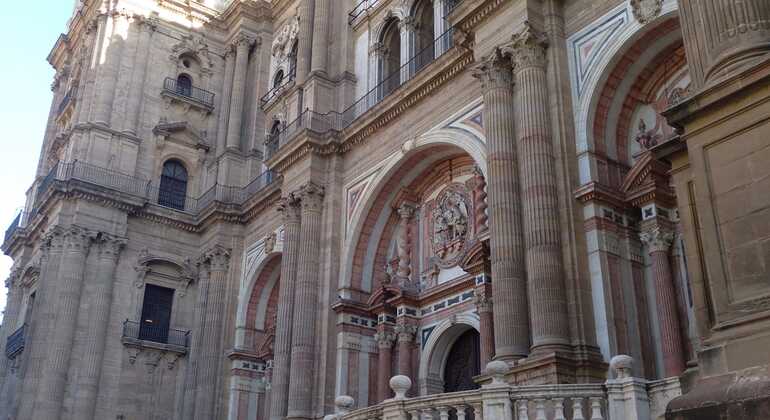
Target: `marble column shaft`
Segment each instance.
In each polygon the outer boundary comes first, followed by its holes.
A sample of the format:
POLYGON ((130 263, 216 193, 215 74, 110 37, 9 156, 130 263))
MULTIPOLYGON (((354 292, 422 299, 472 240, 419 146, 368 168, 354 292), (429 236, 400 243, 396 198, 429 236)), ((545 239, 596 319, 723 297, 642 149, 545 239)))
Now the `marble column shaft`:
POLYGON ((39 386, 37 390, 32 418, 37 420, 60 419, 67 382, 67 375, 70 363, 85 273, 86 258, 92 241, 92 233, 76 226, 70 226, 64 234, 60 271, 54 281, 58 282, 56 293, 46 304, 55 306, 52 323, 56 325, 47 337, 42 338, 47 349, 39 386))
POLYGON ((201 349, 198 368, 198 376, 196 382, 196 399, 195 420, 208 420, 216 417, 215 408, 216 402, 219 397, 221 374, 221 363, 224 359, 223 348, 223 330, 224 310, 226 301, 227 277, 229 265, 230 250, 218 245, 204 253, 210 268, 210 277, 201 349))
POLYGON ((300 24, 298 40, 298 49, 296 75, 296 84, 299 86, 303 85, 307 78, 311 68, 312 52, 314 33, 315 0, 300 0, 298 13, 299 13, 300 24))
POLYGON ((243 106, 248 65, 249 50, 254 42, 251 38, 242 35, 236 38, 234 42, 235 46, 235 65, 232 86, 226 144, 228 149, 239 149, 241 137, 243 116, 243 106))
POLYGON ((570 339, 567 301, 561 242, 558 191, 548 105, 549 101, 546 73, 546 44, 543 36, 527 26, 524 31, 516 35, 510 49, 514 66, 516 133, 522 194, 521 198, 526 248, 527 272, 531 307, 532 351, 550 351, 569 345, 570 339))
POLYGON ((126 18, 120 15, 108 16, 102 41, 102 45, 101 54, 97 63, 99 78, 93 117, 97 124, 109 125, 110 123, 117 82, 118 80, 121 59, 125 40, 120 37, 117 30, 126 18))
POLYGON ((390 391, 389 382, 392 375, 392 351, 395 338, 394 334, 389 332, 380 332, 375 335, 379 350, 378 357, 377 380, 377 401, 381 402, 389 398, 391 393, 390 391))
POLYGON ((290 374, 290 370, 295 289, 300 242, 300 232, 301 210, 299 198, 290 193, 287 197, 282 198, 279 208, 283 216, 284 230, 284 246, 282 255, 276 327, 272 378, 270 396, 270 420, 282 420, 287 415, 290 374))
POLYGON ((58 269, 61 263, 63 247, 63 228, 57 226, 53 228, 45 235, 41 249, 41 271, 37 287, 35 303, 31 315, 31 319, 27 320, 29 331, 27 335, 27 343, 25 347, 25 360, 22 367, 22 381, 18 413, 16 418, 20 420, 31 420, 35 397, 40 383, 40 379, 47 350, 47 343, 50 332, 54 329, 55 313, 54 315, 55 305, 51 303, 56 293, 58 269))
POLYGON ((197 381, 205 326, 206 312, 208 296, 208 290, 210 283, 210 271, 208 266, 204 261, 200 261, 199 267, 198 284, 198 292, 196 310, 196 316, 191 334, 192 338, 188 362, 185 375, 185 386, 184 397, 183 418, 188 419, 193 419, 195 411, 197 381))
POLYGON ((408 204, 402 204, 397 210, 399 217, 400 231, 398 239, 398 259, 399 257, 397 276, 405 282, 408 282, 411 274, 411 250, 410 227, 410 223, 415 211, 414 207, 408 204))
POLYGON ((480 294, 478 288, 475 301, 479 316, 480 354, 480 365, 483 370, 488 363, 492 360, 495 354, 494 343, 494 330, 493 307, 492 297, 486 294, 480 294))
POLYGON ((112 304, 115 273, 120 253, 125 245, 125 240, 103 235, 98 238, 99 242, 94 250, 97 254, 94 281, 88 282, 91 294, 90 299, 91 310, 88 316, 88 327, 86 333, 86 347, 82 357, 82 364, 74 390, 75 399, 74 414, 73 418, 82 419, 93 419, 95 414, 99 383, 105 349, 109 321, 112 304))
POLYGON ((302 209, 301 216, 300 239, 295 296, 292 335, 290 380, 287 419, 308 419, 313 417, 312 406, 315 375, 315 353, 316 325, 318 310, 320 258, 321 221, 323 204, 324 188, 309 182, 300 191, 302 209))
POLYGON ((679 325, 676 291, 668 254, 673 238, 672 233, 656 227, 642 234, 641 239, 648 247, 653 277, 655 285, 656 303, 660 328, 664 370, 664 376, 669 377, 679 376, 685 370, 685 356, 682 337, 679 325))
POLYGON ((314 23, 314 31, 312 43, 312 58, 311 65, 312 71, 328 72, 327 66, 328 58, 328 47, 329 43, 328 36, 328 32, 330 24, 329 18, 330 12, 330 0, 315 0, 314 23))
POLYGON ((142 18, 139 22, 139 39, 136 54, 136 59, 132 76, 130 88, 128 94, 126 114, 124 120, 124 126, 123 131, 136 135, 139 128, 139 111, 143 97, 149 53, 150 41, 152 34, 155 30, 156 24, 154 20, 146 18, 142 18))
POLYGON ((397 325, 396 328, 398 347, 398 351, 397 374, 409 377, 416 384, 416 378, 412 376, 412 347, 415 339, 416 327, 412 325, 397 325))
POLYGON ((482 84, 484 104, 484 121, 488 151, 488 193, 491 264, 494 294, 496 302, 494 306, 495 348, 496 358, 509 361, 527 356, 529 349, 529 330, 527 288, 525 273, 524 242, 521 220, 517 154, 514 127, 512 75, 509 61, 503 58, 499 50, 474 69, 474 75, 482 84))
POLYGON ((233 82, 235 66, 235 51, 229 47, 225 54, 224 61, 225 59, 224 79, 222 91, 222 98, 220 106, 217 129, 217 155, 221 154, 226 150, 228 127, 228 119, 232 94, 233 88, 233 82))

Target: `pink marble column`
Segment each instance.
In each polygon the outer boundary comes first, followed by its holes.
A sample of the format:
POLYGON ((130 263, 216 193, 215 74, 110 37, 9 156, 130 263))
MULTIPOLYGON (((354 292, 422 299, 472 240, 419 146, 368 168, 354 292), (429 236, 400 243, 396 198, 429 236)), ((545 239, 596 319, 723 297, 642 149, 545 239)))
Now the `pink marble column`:
POLYGON ((679 325, 676 294, 671 267, 669 261, 668 252, 673 240, 673 233, 656 226, 640 234, 641 239, 647 246, 650 257, 656 293, 656 303, 660 328, 665 375, 667 377, 679 376, 684 370, 685 364, 682 337, 679 325))
POLYGON ((417 329, 414 325, 404 324, 400 324, 396 326, 395 331, 397 335, 398 347, 398 357, 397 374, 409 377, 414 383, 416 378, 412 376, 412 349, 417 329))
POLYGON ((398 264, 397 275, 399 283, 402 287, 408 285, 411 273, 411 247, 410 224, 415 211, 414 207, 408 204, 402 204, 397 210, 399 217, 399 222, 398 253, 398 264))
POLYGON ((270 397, 270 420, 282 420, 287 415, 292 338, 292 330, 294 307, 296 273, 299 250, 301 214, 300 199, 293 194, 289 194, 282 199, 278 209, 283 214, 284 232, 284 245, 281 264, 278 310, 274 348, 274 357, 272 371, 270 397))
POLYGON ((519 170, 522 192, 521 201, 525 234, 527 270, 530 299, 530 316, 532 332, 532 351, 543 353, 566 349, 570 342, 567 300, 561 247, 558 194, 555 163, 549 114, 549 99, 546 75, 546 44, 545 37, 526 24, 524 29, 514 37, 513 41, 506 49, 511 55, 514 67, 515 91, 516 141, 519 153, 519 170))
POLYGON ((377 401, 381 402, 389 398, 391 391, 389 386, 389 382, 392 376, 392 350, 395 339, 395 334, 388 332, 378 332, 375 336, 379 352, 378 357, 377 380, 377 401))
POLYGON ((487 210, 488 206, 486 201, 487 197, 486 188, 487 184, 483 174, 480 168, 477 165, 474 169, 474 185, 473 192, 475 211, 474 211, 476 231, 480 233, 488 231, 487 220, 488 222, 487 210))
POLYGON ((493 308, 494 314, 495 355, 497 359, 510 361, 526 357, 529 352, 529 329, 527 289, 525 274, 524 242, 521 219, 517 151, 515 140, 511 65, 509 61, 503 57, 501 51, 497 50, 476 67, 473 74, 481 83, 484 103, 484 129, 487 137, 488 159, 488 191, 491 267, 496 304, 493 308))
POLYGON ((493 358, 495 354, 494 343, 494 332, 493 305, 491 291, 484 287, 476 288, 475 302, 479 316, 480 352, 480 365, 483 369, 493 358))

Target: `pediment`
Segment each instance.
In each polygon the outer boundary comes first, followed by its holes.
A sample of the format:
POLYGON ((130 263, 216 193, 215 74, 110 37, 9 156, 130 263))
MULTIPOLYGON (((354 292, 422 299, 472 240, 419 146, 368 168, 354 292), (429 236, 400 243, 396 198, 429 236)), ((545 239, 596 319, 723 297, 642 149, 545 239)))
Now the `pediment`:
POLYGON ((625 200, 632 205, 640 207, 646 202, 655 201, 661 201, 669 204, 675 201, 673 192, 669 183, 669 175, 670 165, 654 158, 651 152, 647 151, 639 155, 636 163, 627 174, 620 188, 625 197, 625 200))
POLYGON ((207 152, 210 150, 210 146, 202 134, 189 123, 185 121, 175 122, 164 122, 162 121, 153 128, 153 132, 159 141, 167 141, 192 148, 202 150, 207 152))

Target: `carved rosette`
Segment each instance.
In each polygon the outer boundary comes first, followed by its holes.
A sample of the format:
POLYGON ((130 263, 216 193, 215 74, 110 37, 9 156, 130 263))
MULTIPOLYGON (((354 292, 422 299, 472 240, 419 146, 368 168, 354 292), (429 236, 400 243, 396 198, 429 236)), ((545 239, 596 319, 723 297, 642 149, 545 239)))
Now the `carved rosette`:
POLYGON ((548 41, 546 35, 534 29, 529 22, 525 22, 524 27, 521 31, 513 36, 511 43, 504 47, 504 51, 510 55, 516 72, 529 68, 534 67, 544 68, 546 64, 546 50, 548 46, 548 41))
POLYGON ((640 234, 640 238, 645 245, 647 245, 650 254, 657 252, 668 252, 674 240, 674 233, 658 226, 656 226, 650 230, 640 234))
POLYGON ((230 249, 224 247, 220 245, 215 245, 204 253, 204 260, 210 264, 211 270, 213 272, 225 272, 229 269, 230 249))
POLYGON ((496 48, 493 53, 486 57, 477 65, 473 68, 472 73, 473 77, 480 81, 483 92, 495 89, 511 89, 513 81, 510 60, 504 56, 502 50, 496 48))

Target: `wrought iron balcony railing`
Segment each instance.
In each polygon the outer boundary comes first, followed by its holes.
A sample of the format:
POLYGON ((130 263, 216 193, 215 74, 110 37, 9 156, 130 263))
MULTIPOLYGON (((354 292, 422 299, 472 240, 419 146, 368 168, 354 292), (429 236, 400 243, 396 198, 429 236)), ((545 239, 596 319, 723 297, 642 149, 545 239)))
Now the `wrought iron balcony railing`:
POLYGON ((164 91, 193 101, 201 104, 207 107, 212 108, 214 104, 214 93, 190 85, 180 84, 175 78, 166 78, 164 82, 164 91))
POLYGON ((137 322, 138 321, 125 320, 123 324, 123 339, 137 340, 157 343, 186 348, 189 347, 190 335, 190 331, 177 329, 137 322))
POLYGON ((15 332, 8 336, 6 343, 5 351, 8 358, 13 358, 22 352, 25 346, 26 330, 26 324, 18 328, 15 332))
POLYGON ((57 116, 61 114, 67 107, 75 97, 77 93, 77 88, 73 87, 67 92, 60 102, 57 109, 57 116))
POLYGON ((446 32, 435 39, 433 43, 428 45, 415 54, 411 59, 397 70, 384 77, 380 82, 341 113, 333 112, 322 114, 310 110, 306 110, 293 121, 283 127, 276 133, 269 134, 266 139, 265 155, 268 159, 293 139, 295 134, 304 129, 310 129, 322 133, 330 130, 341 131, 347 128, 356 120, 385 99, 414 77, 431 63, 449 51, 454 45, 453 36, 455 28, 449 28, 446 32))
POLYGON ((19 229, 22 217, 22 213, 20 212, 14 219, 8 228, 6 229, 5 234, 4 241, 6 241, 13 236, 14 233, 19 229))
POLYGON ((260 105, 264 107, 293 84, 295 80, 296 73, 296 69, 292 69, 288 75, 284 77, 282 81, 279 85, 272 88, 264 95, 260 99, 260 105))

